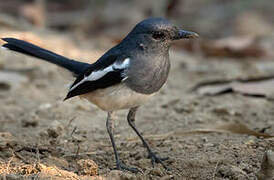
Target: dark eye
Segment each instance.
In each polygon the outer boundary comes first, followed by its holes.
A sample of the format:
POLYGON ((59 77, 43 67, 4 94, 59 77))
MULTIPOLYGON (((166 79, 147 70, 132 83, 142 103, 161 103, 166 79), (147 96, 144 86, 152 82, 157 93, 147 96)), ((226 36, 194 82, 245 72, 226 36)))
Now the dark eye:
POLYGON ((153 32, 152 37, 157 40, 164 39, 165 35, 163 32, 153 32))

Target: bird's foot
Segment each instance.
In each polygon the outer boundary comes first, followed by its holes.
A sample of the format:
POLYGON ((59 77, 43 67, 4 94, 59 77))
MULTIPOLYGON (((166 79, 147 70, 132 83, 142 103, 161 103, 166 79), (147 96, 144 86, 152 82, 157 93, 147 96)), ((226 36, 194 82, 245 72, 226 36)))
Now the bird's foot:
POLYGON ((154 168, 155 163, 159 163, 167 170, 169 170, 169 168, 162 162, 168 159, 168 157, 162 158, 158 156, 154 153, 153 152, 149 152, 148 158, 152 159, 151 160, 151 162, 154 168))
POLYGON ((121 162, 118 162, 115 169, 117 170, 124 171, 128 171, 134 173, 142 172, 138 169, 133 167, 128 166, 121 162))

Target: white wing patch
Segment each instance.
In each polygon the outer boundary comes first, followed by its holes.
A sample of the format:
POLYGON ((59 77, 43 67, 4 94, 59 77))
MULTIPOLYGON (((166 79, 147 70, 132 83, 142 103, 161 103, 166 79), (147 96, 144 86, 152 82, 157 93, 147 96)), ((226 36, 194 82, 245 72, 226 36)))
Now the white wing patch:
POLYGON ((126 69, 129 65, 130 58, 126 58, 122 63, 118 64, 117 62, 112 65, 113 68, 116 69, 126 69))
POLYGON ((6 50, 7 50, 9 49, 3 46, 1 46, 1 49, 6 50))
MULTIPOLYGON (((122 63, 115 62, 115 63, 101 70, 95 71, 93 71, 90 75, 86 76, 79 82, 72 87, 70 88, 70 92, 71 91, 81 84, 87 81, 93 81, 97 80, 101 78, 109 72, 114 71, 116 69, 124 69, 128 68, 130 62, 130 58, 126 58, 122 63)), ((125 78, 121 81, 123 81, 128 77, 123 77, 125 78)))

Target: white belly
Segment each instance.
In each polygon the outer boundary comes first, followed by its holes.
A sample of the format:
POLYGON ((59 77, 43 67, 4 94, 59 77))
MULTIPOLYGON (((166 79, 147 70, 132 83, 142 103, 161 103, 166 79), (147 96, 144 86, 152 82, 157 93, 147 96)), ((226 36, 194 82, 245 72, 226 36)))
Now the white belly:
POLYGON ((100 108, 105 111, 112 111, 122 109, 127 109, 135 107, 141 105, 154 95, 155 94, 148 94, 150 95, 145 94, 141 94, 134 91, 129 88, 124 84, 120 84, 107 88, 103 89, 99 89, 90 93, 84 94, 79 97, 84 98, 96 105, 100 108))

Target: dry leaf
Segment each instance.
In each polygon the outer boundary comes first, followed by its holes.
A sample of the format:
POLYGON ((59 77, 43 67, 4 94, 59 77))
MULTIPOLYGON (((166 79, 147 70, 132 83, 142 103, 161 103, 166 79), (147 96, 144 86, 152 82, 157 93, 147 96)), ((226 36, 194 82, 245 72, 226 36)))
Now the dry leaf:
POLYGON ((241 134, 250 135, 258 137, 262 137, 267 138, 274 137, 274 136, 264 133, 260 133, 252 130, 250 129, 245 125, 240 122, 236 121, 231 122, 222 124, 221 124, 208 128, 195 129, 190 131, 183 132, 181 131, 177 131, 172 134, 174 134, 178 135, 189 134, 210 133, 214 132, 221 133, 228 133, 241 134))
POLYGON ((259 96, 264 96, 266 97, 274 93, 274 79, 269 79, 271 80, 266 80, 254 82, 242 83, 234 83, 232 86, 233 91, 238 92, 243 94, 259 96))
POLYGON ((229 84, 225 84, 211 85, 206 85, 201 87, 197 89, 197 93, 203 95, 212 95, 210 96, 222 94, 228 92, 232 92, 232 90, 231 83, 227 83, 229 84))
MULTIPOLYGON (((230 133, 239 134, 250 135, 258 137, 270 138, 274 137, 274 136, 266 133, 260 133, 250 129, 245 125, 240 122, 236 121, 234 121, 232 122, 220 124, 213 126, 211 124, 210 128, 207 127, 203 128, 195 129, 188 131, 181 130, 179 129, 175 131, 169 133, 163 134, 153 135, 149 135, 143 136, 147 139, 149 139, 158 140, 165 139, 172 136, 185 136, 193 134, 215 133, 230 133)), ((126 140, 133 142, 140 140, 136 137, 133 138, 129 138, 126 140)))
POLYGON ((256 80, 258 81, 251 80, 247 80, 244 82, 240 82, 234 81, 226 82, 214 83, 214 84, 210 82, 207 83, 203 82, 202 85, 197 85, 193 90, 202 95, 218 95, 223 94, 229 92, 237 92, 246 95, 255 96, 259 96, 271 98, 274 94, 274 79, 271 79, 267 78, 264 80, 256 80))

